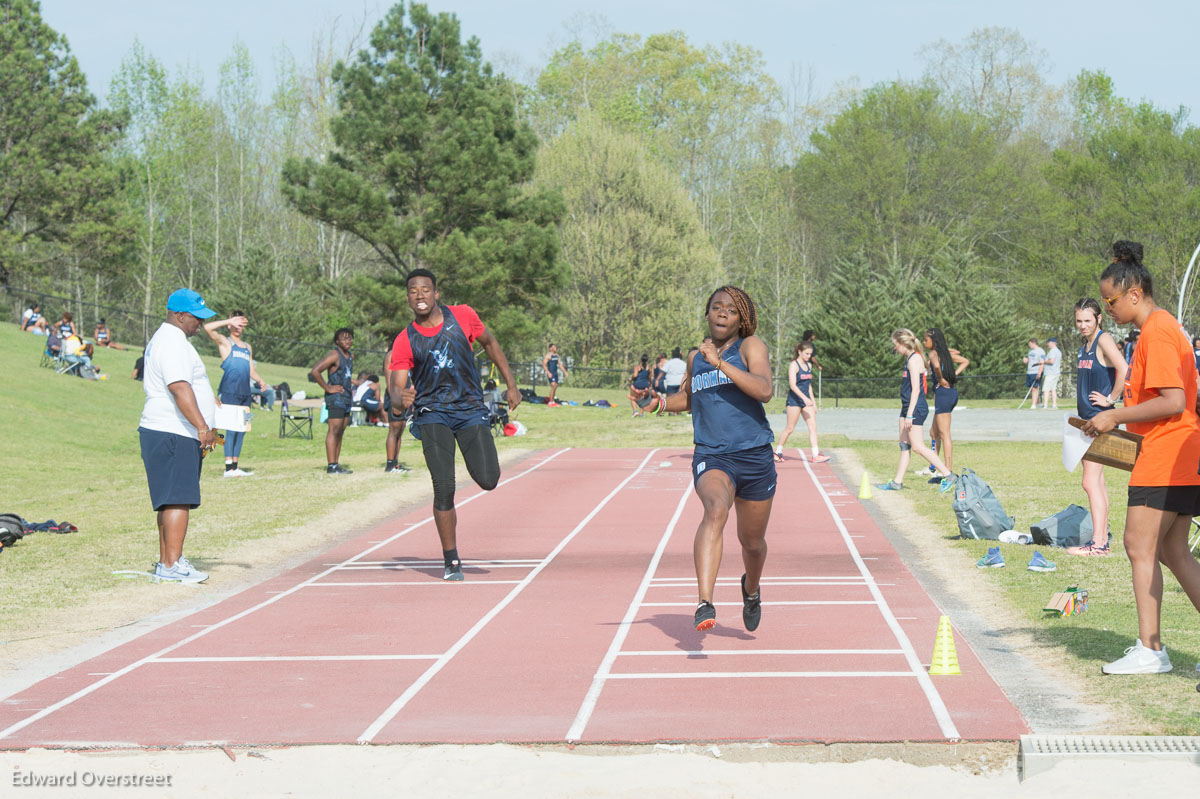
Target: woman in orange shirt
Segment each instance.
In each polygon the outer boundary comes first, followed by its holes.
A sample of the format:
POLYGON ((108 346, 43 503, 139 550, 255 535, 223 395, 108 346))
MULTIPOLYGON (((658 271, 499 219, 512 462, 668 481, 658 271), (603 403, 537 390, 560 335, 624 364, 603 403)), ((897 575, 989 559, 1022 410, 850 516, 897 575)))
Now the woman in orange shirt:
POLYGON ((1101 668, 1104 674, 1142 674, 1170 672, 1172 665, 1160 638, 1163 577, 1160 563, 1170 569, 1194 605, 1200 610, 1200 563, 1192 556, 1187 541, 1192 518, 1200 514, 1200 419, 1197 415, 1197 376, 1192 346, 1174 317, 1154 303, 1151 275, 1142 264, 1142 246, 1136 242, 1120 241, 1113 244, 1113 262, 1102 272, 1099 290, 1111 316, 1119 324, 1134 324, 1141 333, 1125 388, 1125 407, 1101 412, 1088 421, 1083 431, 1096 436, 1124 423, 1130 431, 1145 436, 1130 479, 1124 542, 1131 564, 1140 638, 1123 657, 1101 668))

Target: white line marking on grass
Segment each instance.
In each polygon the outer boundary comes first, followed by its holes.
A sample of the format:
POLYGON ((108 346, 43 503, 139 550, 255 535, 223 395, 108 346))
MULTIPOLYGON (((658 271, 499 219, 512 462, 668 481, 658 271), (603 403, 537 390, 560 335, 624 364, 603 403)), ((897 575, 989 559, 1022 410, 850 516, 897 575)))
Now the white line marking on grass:
POLYGON ((886 671, 882 672, 854 671, 841 672, 837 671, 789 671, 787 672, 728 672, 634 673, 615 673, 608 675, 608 679, 617 680, 660 679, 705 679, 738 678, 867 678, 877 677, 900 678, 912 678, 916 676, 912 671, 886 671))
POLYGON ((186 657, 162 657, 152 658, 148 663, 227 663, 279 662, 382 661, 427 660, 436 660, 441 655, 435 654, 419 654, 415 655, 395 654, 383 655, 335 655, 313 656, 208 656, 186 657))
POLYGON ((882 655, 904 654, 902 649, 757 649, 734 650, 653 650, 625 651, 619 652, 618 656, 694 656, 725 655, 857 655, 863 654, 882 655))
MULTIPOLYGON (((139 660, 76 692, 30 716, 0 731, 0 739, 5 738, 94 692, 105 685, 129 673, 153 659, 160 657, 229 624, 239 620, 313 583, 336 570, 336 565, 261 602, 139 660)), ((412 524, 390 537, 347 559, 344 564, 366 555, 424 525, 434 520, 432 515, 412 524)), ((548 456, 524 471, 498 483, 497 488, 528 475, 569 450, 565 448, 548 456)), ((461 501, 460 506, 495 492, 481 491, 461 501)))
POLYGON ((571 532, 557 544, 551 552, 514 588, 470 629, 414 682, 377 718, 368 727, 358 739, 359 744, 370 743, 375 737, 436 674, 533 581, 554 559, 626 485, 636 477, 657 452, 657 448, 646 455, 642 462, 587 514, 571 532))
POLYGON ((860 555, 845 526, 824 489, 806 462, 805 468, 822 497, 854 561, 867 583, 886 622, 892 631, 924 693, 943 734, 949 739, 959 739, 960 735, 940 695, 916 654, 911 642, 898 622, 875 582, 864 561, 872 558, 865 558, 860 555))
POLYGON ((578 712, 566 735, 566 740, 574 742, 580 740, 594 710, 606 680, 611 674, 612 667, 631 628, 632 623, 639 607, 643 600, 669 540, 675 529, 686 502, 693 490, 693 482, 689 481, 682 495, 651 560, 644 576, 616 632, 603 660, 594 675, 593 680, 578 712))

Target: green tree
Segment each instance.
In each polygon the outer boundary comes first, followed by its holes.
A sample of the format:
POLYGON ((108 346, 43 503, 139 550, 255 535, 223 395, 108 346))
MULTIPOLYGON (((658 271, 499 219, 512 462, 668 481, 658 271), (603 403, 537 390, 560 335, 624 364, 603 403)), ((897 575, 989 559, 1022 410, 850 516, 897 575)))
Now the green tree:
MULTIPOLYGON (((533 173, 537 140, 529 127, 519 124, 504 80, 493 75, 474 37, 462 44, 458 19, 449 13, 433 14, 422 4, 413 4, 406 23, 404 4, 397 4, 371 33, 370 44, 353 63, 334 66, 339 112, 330 125, 336 147, 325 160, 289 159, 283 169, 283 193, 300 212, 349 232, 368 243, 382 263, 398 275, 418 267, 432 268, 446 288, 442 300, 471 303, 504 340, 535 336, 553 309, 549 297, 566 276, 558 257, 557 225, 562 213, 561 199, 550 191, 532 191, 525 185, 533 173)), ((390 288, 378 282, 368 301, 390 288)))
POLYGON ((684 348, 698 344, 703 334, 703 302, 721 280, 717 256, 700 223, 698 212, 676 176, 653 160, 635 136, 617 132, 603 122, 585 117, 548 145, 538 162, 537 185, 562 190, 568 212, 562 227, 562 255, 571 268, 568 284, 556 296, 564 309, 554 328, 554 341, 582 365, 631 365, 641 353, 654 355, 677 346, 684 348))
POLYGON ((117 177, 104 158, 121 136, 121 118, 116 114, 96 109, 94 97, 87 91, 85 78, 64 37, 45 24, 36 0, 0 0, 0 280, 36 278, 51 260, 62 257, 64 251, 82 250, 97 258, 115 250, 125 234, 115 196, 118 189, 117 177))

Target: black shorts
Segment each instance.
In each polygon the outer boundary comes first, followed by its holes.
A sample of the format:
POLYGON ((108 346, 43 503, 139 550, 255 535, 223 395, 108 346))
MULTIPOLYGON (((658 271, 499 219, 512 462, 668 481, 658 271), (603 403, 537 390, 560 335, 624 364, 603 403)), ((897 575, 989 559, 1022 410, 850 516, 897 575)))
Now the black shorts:
POLYGON ((329 394, 325 396, 325 403, 328 419, 343 419, 349 417, 351 406, 341 400, 342 394, 329 394))
POLYGON ((180 505, 195 508, 200 505, 200 478, 202 463, 200 443, 197 439, 166 432, 139 428, 140 448, 147 476, 150 497, 153 509, 157 511, 166 506, 180 505))
POLYGON ((1128 507, 1143 506, 1158 510, 1175 513, 1192 517, 1200 516, 1200 485, 1183 485, 1179 486, 1128 486, 1128 507))

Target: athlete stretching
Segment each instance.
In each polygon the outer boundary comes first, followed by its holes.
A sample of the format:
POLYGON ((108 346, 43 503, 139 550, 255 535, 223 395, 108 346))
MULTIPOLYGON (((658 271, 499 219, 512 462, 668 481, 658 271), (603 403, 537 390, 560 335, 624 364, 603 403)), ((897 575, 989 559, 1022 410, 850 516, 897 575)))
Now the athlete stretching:
POLYGON ((498 458, 489 425, 489 412, 484 398, 471 344, 479 341, 507 384, 506 398, 512 411, 522 399, 499 343, 469 305, 441 306, 434 273, 418 268, 407 275, 407 298, 415 320, 395 338, 388 377, 389 393, 402 410, 413 408, 413 435, 421 440, 434 491, 433 516, 444 554, 444 580, 459 581, 464 579, 456 543, 455 478, 455 444, 456 440, 472 479, 484 490, 492 490, 500 478, 498 458))
POLYGON ((776 473, 771 446, 774 436, 762 407, 773 395, 772 378, 766 346, 754 333, 757 325, 756 309, 749 295, 737 287, 723 286, 711 295, 705 307, 711 338, 689 353, 682 391, 660 400, 655 413, 692 411, 695 447, 692 466, 695 488, 705 512, 696 534, 694 552, 700 601, 693 619, 697 630, 708 630, 715 626, 714 587, 722 555, 723 533, 731 506, 736 507, 738 536, 745 570, 741 580, 745 629, 755 631, 761 619, 760 580, 767 552, 765 536, 776 485, 776 473))

